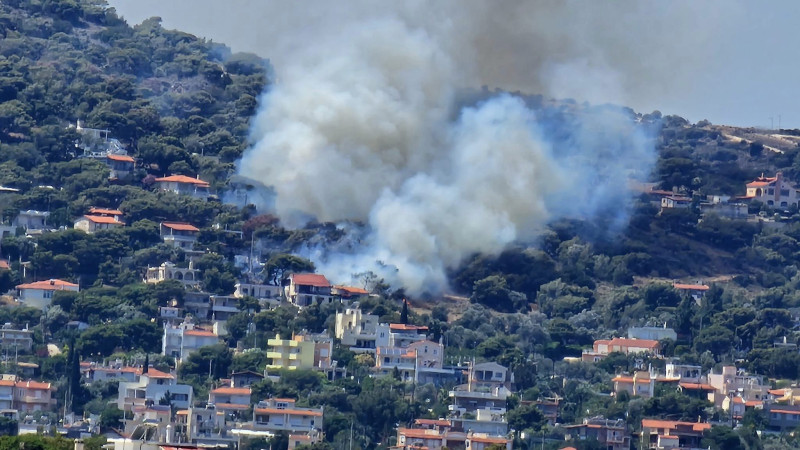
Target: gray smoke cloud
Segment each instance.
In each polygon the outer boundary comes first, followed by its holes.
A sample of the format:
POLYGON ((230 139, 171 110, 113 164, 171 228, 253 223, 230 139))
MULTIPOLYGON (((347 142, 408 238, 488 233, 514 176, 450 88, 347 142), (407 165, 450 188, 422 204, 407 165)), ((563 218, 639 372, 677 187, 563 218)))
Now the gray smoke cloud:
POLYGON ((627 113, 615 108, 578 108, 566 139, 553 139, 552 124, 512 95, 502 95, 461 108, 459 94, 464 89, 490 87, 598 103, 645 104, 686 83, 690 75, 680 69, 708 58, 715 50, 707 44, 733 9, 728 2, 682 2, 676 3, 539 1, 535 2, 417 1, 382 3, 364 1, 287 3, 243 1, 177 1, 159 4, 160 13, 188 31, 216 30, 215 39, 229 43, 237 50, 253 51, 271 59, 278 79, 261 97, 259 111, 252 121, 251 146, 237 166, 240 174, 274 187, 274 209, 287 226, 302 226, 310 217, 322 221, 365 221, 371 230, 354 253, 309 252, 323 272, 338 281, 348 281, 352 273, 370 269, 414 292, 446 290, 446 271, 474 252, 496 254, 513 241, 534 239, 549 221, 564 217, 590 217, 611 205, 619 209, 623 221, 627 178, 648 173, 654 160, 653 146, 627 113))

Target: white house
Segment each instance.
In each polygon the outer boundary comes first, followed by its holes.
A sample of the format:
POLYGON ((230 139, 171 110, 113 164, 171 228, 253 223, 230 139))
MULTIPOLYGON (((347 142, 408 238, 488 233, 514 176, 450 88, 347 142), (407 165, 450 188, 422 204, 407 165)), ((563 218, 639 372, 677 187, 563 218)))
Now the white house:
POLYGON ((16 227, 23 227, 26 231, 33 230, 42 230, 47 228, 47 218, 50 213, 45 211, 28 210, 24 211, 20 211, 16 218, 12 221, 12 225, 16 227))
POLYGON ((95 215, 85 215, 74 222, 74 228, 77 229, 82 230, 88 233, 94 233, 95 231, 112 229, 124 226, 125 224, 114 217, 95 215))
POLYGON ((331 284, 324 275, 309 273, 294 273, 289 275, 287 282, 286 292, 286 296, 289 301, 296 306, 301 307, 309 306, 314 303, 328 303, 332 302, 333 297, 331 293, 331 284))
POLYGON ((119 154, 108 153, 105 157, 105 162, 110 170, 109 179, 117 179, 126 177, 133 172, 135 165, 135 160, 131 156, 119 154))
POLYGON ((175 280, 179 281, 187 287, 195 287, 199 285, 201 277, 200 271, 194 268, 191 260, 188 268, 184 267, 178 267, 174 264, 170 262, 166 262, 157 267, 147 267, 144 283, 159 283, 168 280, 175 280))
POLYGON ((160 225, 160 236, 164 242, 170 244, 174 247, 188 251, 192 250, 196 241, 200 230, 196 227, 188 223, 166 222, 162 222, 160 225))
POLYGON ((50 305, 54 292, 62 290, 78 292, 79 288, 78 284, 72 283, 57 279, 51 279, 49 280, 41 281, 23 284, 16 286, 17 292, 17 297, 19 301, 27 306, 43 309, 50 305))
POLYGON ((155 179, 155 184, 158 190, 172 192, 178 194, 191 196, 197 198, 204 199, 209 196, 209 183, 198 178, 194 178, 182 175, 174 175, 155 179))
POLYGON ((349 346, 351 351, 360 352, 375 352, 378 334, 377 330, 379 321, 378 315, 363 314, 357 304, 354 306, 336 314, 335 325, 335 337, 341 340, 342 345, 349 346))
POLYGON ((782 172, 777 172, 775 177, 765 177, 763 174, 751 182, 746 184, 746 198, 752 200, 758 200, 770 206, 782 208, 787 208, 791 206, 797 206, 800 199, 800 192, 794 184, 784 179, 782 172))
POLYGON ((303 408, 295 406, 295 400, 290 399, 275 398, 260 402, 254 407, 253 416, 253 430, 286 431, 293 433, 302 433, 311 436, 320 434, 323 427, 323 408, 303 408))
POLYGON ((119 382, 117 407, 124 411, 131 411, 132 408, 157 404, 169 393, 173 406, 180 408, 188 408, 192 403, 193 391, 191 385, 184 385, 178 384, 174 375, 156 370, 151 367, 145 373, 140 369, 134 382, 119 382))
POLYGON ((181 361, 186 360, 190 354, 205 346, 213 345, 217 344, 221 341, 219 336, 214 331, 198 328, 188 319, 182 323, 176 325, 165 322, 162 344, 162 354, 172 356, 181 361))

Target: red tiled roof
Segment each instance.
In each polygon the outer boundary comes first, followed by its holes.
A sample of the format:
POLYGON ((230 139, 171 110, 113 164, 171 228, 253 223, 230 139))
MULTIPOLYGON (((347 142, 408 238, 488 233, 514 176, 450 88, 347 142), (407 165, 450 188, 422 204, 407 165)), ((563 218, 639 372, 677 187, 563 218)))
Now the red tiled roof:
POLYGON ((595 345, 605 344, 609 346, 627 347, 648 348, 655 348, 660 345, 658 341, 654 340, 642 339, 620 338, 614 338, 610 340, 596 340, 595 345))
POLYGON ((310 416, 314 416, 318 417, 323 415, 322 411, 311 411, 295 409, 288 409, 266 408, 255 408, 255 414, 284 414, 291 415, 310 416))
POLYGON ((733 400, 734 403, 737 404, 743 404, 744 402, 744 400, 740 397, 734 397, 733 400))
POLYGON ((437 433, 430 430, 424 429, 400 428, 398 430, 398 434, 404 435, 408 438, 421 439, 442 439, 442 434, 437 433))
POLYGON ((111 160, 125 162, 129 162, 133 163, 135 161, 132 157, 125 155, 108 154, 106 157, 111 160))
POLYGON ((505 445, 510 441, 508 439, 500 437, 490 437, 486 436, 486 437, 477 436, 473 435, 470 439, 471 442, 485 443, 490 444, 498 444, 505 445))
POLYGON ((769 412, 772 413, 780 413, 792 415, 800 415, 800 410, 792 410, 774 409, 770 409, 769 412))
POLYGON ((171 182, 191 184, 208 187, 209 183, 205 181, 199 179, 186 176, 182 175, 172 175, 172 176, 157 178, 156 177, 155 182, 171 182))
POLYGON ((449 420, 441 419, 415 419, 415 423, 419 425, 427 425, 442 426, 446 426, 448 427, 452 425, 449 420))
POLYGON ((745 401, 745 406, 748 407, 764 406, 762 401, 755 400, 751 400, 746 402, 745 401))
POLYGON ((651 419, 642 419, 642 428, 654 428, 675 429, 680 426, 691 427, 693 431, 703 431, 711 428, 711 424, 698 422, 686 422, 674 421, 651 419))
POLYGON ((635 382, 633 377, 623 376, 616 376, 610 381, 615 382, 631 383, 635 382))
POLYGON ((198 228, 192 225, 187 223, 167 222, 162 222, 161 225, 174 230, 181 231, 193 231, 198 232, 199 230, 198 228))
POLYGON ((94 223, 111 224, 115 224, 124 225, 124 223, 117 220, 113 217, 102 216, 98 215, 85 215, 83 217, 94 223))
POLYGON ((772 395, 779 396, 784 396, 786 390, 784 389, 776 389, 772 390, 768 390, 768 393, 772 395))
POLYGON ((0 259, 0 269, 10 269, 10 266, 8 261, 4 259, 0 259))
POLYGON ((90 214, 102 215, 112 215, 110 216, 118 215, 122 215, 123 213, 119 210, 92 207, 92 208, 88 209, 90 214))
POLYGON ((773 183, 775 181, 769 182, 758 181, 754 181, 746 184, 747 187, 764 187, 769 185, 773 183))
POLYGON ((223 403, 218 402, 214 403, 214 404, 217 409, 234 410, 249 410, 250 406, 251 405, 245 404, 223 403))
POLYGON ((212 331, 198 329, 194 329, 192 330, 188 330, 184 331, 184 335, 192 336, 205 337, 217 337, 219 336, 212 331))
POLYGON ((39 389, 46 390, 51 388, 51 384, 46 382, 26 381, 19 381, 15 383, 17 388, 34 389, 39 389))
POLYGON ((681 382, 680 381, 679 386, 685 389, 694 389, 712 391, 716 389, 712 386, 708 384, 700 383, 681 382))
POLYGON ((137 369, 137 373, 140 375, 146 376, 150 378, 159 379, 171 379, 176 378, 172 374, 166 373, 158 370, 154 368, 150 367, 147 373, 143 373, 141 368, 137 369))
POLYGON ((219 387, 211 391, 212 393, 217 394, 245 395, 251 395, 251 390, 249 387, 245 388, 238 388, 226 386, 222 386, 224 387, 219 387))
POLYGON ((0 380, 0 386, 6 386, 11 387, 15 386, 15 381, 13 380, 0 380))
POLYGON ((402 324, 393 323, 389 325, 390 330, 407 331, 425 331, 429 328, 425 326, 418 326, 414 325, 402 324))
POLYGON ((683 290, 696 290, 705 291, 709 289, 709 286, 705 285, 686 284, 678 283, 673 283, 673 287, 676 289, 683 290))
POLYGON ((366 290, 360 288, 347 286, 346 286, 337 285, 333 287, 336 288, 346 292, 347 293, 353 295, 366 295, 370 293, 366 290))
POLYGON ((331 287, 330 283, 325 276, 320 274, 306 273, 295 273, 290 275, 290 278, 294 284, 301 285, 308 285, 318 287, 331 287))
POLYGON ((30 289, 53 290, 63 290, 67 288, 78 287, 78 284, 76 284, 61 280, 57 279, 51 280, 46 280, 35 282, 18 285, 15 287, 18 289, 30 289))

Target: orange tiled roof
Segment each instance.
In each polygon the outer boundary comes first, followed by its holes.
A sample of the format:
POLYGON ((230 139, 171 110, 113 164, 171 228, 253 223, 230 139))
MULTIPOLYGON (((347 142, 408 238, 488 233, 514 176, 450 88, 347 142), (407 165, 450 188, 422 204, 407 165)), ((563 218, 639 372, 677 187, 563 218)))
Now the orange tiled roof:
POLYGON ((123 213, 119 210, 110 209, 93 207, 89 209, 89 213, 91 214, 100 215, 122 215, 123 213))
POLYGON ((616 376, 610 381, 615 382, 620 382, 631 383, 635 382, 633 377, 621 376, 616 376))
POLYGON ((716 389, 715 388, 709 384, 701 383, 679 382, 679 386, 685 389, 690 389, 707 390, 711 391, 716 389))
POLYGON ((86 215, 83 217, 90 221, 95 223, 112 224, 116 224, 123 225, 124 223, 117 220, 113 217, 94 215, 86 215))
POLYGON ((353 295, 357 294, 358 295, 366 295, 370 293, 367 290, 355 287, 347 286, 337 285, 333 287, 336 288, 346 292, 347 293, 353 295))
POLYGON ((291 274, 290 277, 293 283, 299 285, 308 285, 318 287, 330 287, 331 285, 325 276, 320 274, 306 273, 298 273, 294 274, 291 274))
POLYGON ((641 339, 619 338, 614 338, 610 340, 599 340, 595 341, 595 345, 604 344, 611 346, 627 347, 650 348, 655 348, 659 346, 659 342, 655 340, 641 339))
POLYGON ((129 162, 133 163, 135 160, 131 156, 125 155, 108 154, 106 158, 114 161, 129 162))
POLYGON ((184 331, 184 335, 192 336, 205 337, 217 337, 219 336, 212 331, 198 329, 194 329, 192 330, 186 330, 184 331))
POLYGON ((485 436, 487 437, 477 436, 473 435, 470 439, 471 442, 474 442, 490 444, 498 444, 505 445, 510 441, 508 439, 500 437, 491 437, 485 436))
POLYGON ((179 231, 194 231, 196 232, 201 231, 196 227, 188 223, 168 222, 162 222, 162 225, 168 228, 179 231))
POLYGON ((424 326, 409 325, 405 324, 393 323, 389 325, 390 330, 409 331, 424 331, 428 330, 428 327, 424 326))
POLYGON ((205 181, 199 179, 186 176, 182 175, 170 175, 172 176, 157 178, 154 180, 157 182, 171 182, 191 184, 208 187, 209 183, 205 181))
POLYGON ((701 432, 711 428, 711 424, 698 422, 689 422, 673 421, 653 419, 642 419, 642 428, 654 428, 675 429, 680 426, 691 427, 693 431, 701 432))
POLYGON ((256 408, 255 411, 256 414, 285 414, 289 415, 310 416, 322 416, 322 411, 312 411, 296 409, 289 409, 267 408, 256 408))
POLYGON ((53 279, 51 280, 47 280, 23 284, 15 286, 18 289, 30 289, 53 290, 62 290, 67 288, 78 287, 78 284, 72 283, 65 281, 57 279, 53 279))
POLYGON ((217 409, 221 409, 232 410, 230 409, 239 410, 249 410, 250 406, 251 405, 245 404, 223 403, 218 402, 214 403, 214 404, 217 409))
POLYGON ((46 382, 26 381, 17 381, 15 385, 17 388, 34 389, 51 389, 51 384, 46 382))
POLYGON ((780 413, 794 415, 800 415, 800 410, 794 410, 774 409, 770 409, 769 412, 772 413, 780 413))
POLYGON ((137 369, 137 374, 147 376, 150 378, 159 379, 157 378, 166 379, 173 379, 174 377, 172 374, 166 373, 158 370, 154 368, 150 367, 147 373, 143 373, 141 368, 137 369))
POLYGON ((415 423, 419 425, 424 425, 445 426, 451 426, 451 424, 449 420, 441 419, 417 419, 416 418, 415 423))
POLYGON ((212 393, 217 394, 222 394, 243 395, 250 395, 252 390, 248 387, 244 388, 238 388, 226 386, 222 386, 224 387, 219 387, 211 391, 212 393))
POLYGON ((13 380, 0 380, 0 386, 4 386, 11 387, 15 386, 15 381, 13 380))
POLYGON ((4 259, 0 259, 0 269, 10 269, 10 266, 8 261, 4 259))
POLYGON ((763 402, 758 400, 749 400, 751 401, 746 401, 745 404, 746 407, 750 407, 763 406, 763 402))
POLYGON ((399 428, 398 433, 407 437, 407 438, 426 439, 442 439, 442 434, 425 429, 399 428))
POLYGON ((673 287, 676 289, 683 290, 696 290, 705 291, 709 289, 709 286, 705 285, 686 284, 678 283, 673 283, 673 287))
POLYGON ((772 390, 768 390, 768 393, 772 395, 779 396, 784 396, 786 391, 785 389, 770 389, 772 390))
POLYGON ((278 402, 288 402, 293 403, 297 401, 295 399, 287 398, 274 398, 273 401, 278 402))

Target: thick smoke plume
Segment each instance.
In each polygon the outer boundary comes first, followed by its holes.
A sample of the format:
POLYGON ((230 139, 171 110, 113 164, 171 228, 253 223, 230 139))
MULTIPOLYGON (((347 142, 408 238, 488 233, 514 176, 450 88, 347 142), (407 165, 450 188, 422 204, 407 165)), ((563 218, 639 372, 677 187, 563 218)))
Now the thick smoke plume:
POLYGON ((367 221, 371 231, 356 254, 316 254, 322 271, 346 282, 352 273, 371 269, 415 292, 446 289, 446 271, 474 252, 496 254, 513 241, 533 239, 550 220, 565 217, 592 218, 595 213, 614 207, 624 215, 629 177, 648 174, 654 159, 653 145, 635 125, 633 116, 617 107, 580 108, 557 123, 529 108, 521 99, 504 93, 462 108, 458 94, 464 89, 485 86, 597 101, 625 101, 627 85, 640 89, 638 76, 662 68, 651 60, 645 61, 639 46, 655 42, 650 33, 635 39, 620 29, 604 30, 594 22, 615 13, 622 26, 640 15, 619 10, 619 5, 563 2, 451 2, 358 3, 274 10, 273 22, 286 32, 274 43, 277 80, 264 94, 252 130, 252 146, 240 160, 239 173, 275 187, 277 213, 286 224, 299 227, 312 217, 321 221, 367 221), (309 23, 293 32, 284 24, 299 24, 299 17, 309 23))

